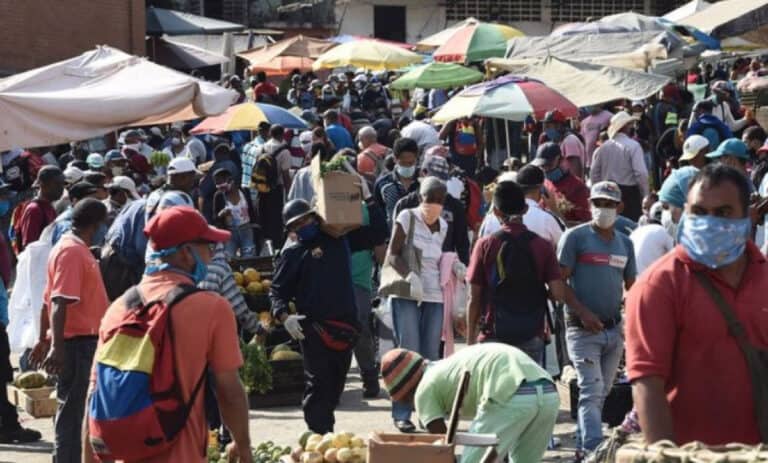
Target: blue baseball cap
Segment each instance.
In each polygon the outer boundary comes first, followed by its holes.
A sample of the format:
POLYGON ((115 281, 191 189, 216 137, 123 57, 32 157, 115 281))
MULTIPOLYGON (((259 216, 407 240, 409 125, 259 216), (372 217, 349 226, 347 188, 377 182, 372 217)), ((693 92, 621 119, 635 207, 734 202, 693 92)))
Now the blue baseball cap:
POLYGON ((622 200, 621 190, 616 183, 609 181, 602 181, 592 185, 589 198, 590 200, 599 199, 604 199, 620 203, 622 200))
POLYGON ((750 158, 746 144, 743 141, 736 138, 729 138, 720 143, 716 150, 707 154, 706 157, 712 159, 719 158, 723 156, 732 156, 740 159, 749 160, 750 158))

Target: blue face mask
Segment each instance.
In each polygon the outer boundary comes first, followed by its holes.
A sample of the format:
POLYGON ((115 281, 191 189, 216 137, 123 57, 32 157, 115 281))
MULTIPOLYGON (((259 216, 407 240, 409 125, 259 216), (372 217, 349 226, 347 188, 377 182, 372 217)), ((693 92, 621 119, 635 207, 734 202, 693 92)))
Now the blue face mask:
POLYGON ((544 130, 547 137, 550 141, 555 142, 555 143, 560 142, 562 136, 562 132, 558 129, 554 128, 548 128, 544 130))
POLYGON ((6 200, 2 200, 1 202, 0 200, 0 216, 4 216, 9 212, 10 208, 10 201, 6 200))
POLYGON ((106 223, 102 223, 96 231, 93 236, 91 246, 100 246, 104 243, 106 235, 108 231, 108 227, 107 227, 106 223))
POLYGON ((717 217, 709 215, 691 215, 683 214, 678 227, 678 240, 692 260, 712 269, 716 269, 733 263, 745 252, 745 248, 752 226, 750 218, 732 219, 717 217))
POLYGON ((546 172, 546 175, 547 179, 554 183, 558 182, 565 176, 565 172, 559 167, 556 168, 550 171, 546 172))
POLYGON ((306 242, 314 240, 318 235, 320 231, 319 225, 315 221, 302 227, 296 230, 296 234, 300 242, 306 242))
POLYGON ((200 257, 194 249, 194 248, 189 247, 195 261, 195 264, 192 272, 190 275, 195 285, 199 284, 201 282, 206 278, 208 271, 208 266, 204 263, 200 257))
POLYGON ((414 166, 408 166, 396 165, 395 169, 398 175, 402 178, 412 178, 414 175, 416 171, 416 167, 414 166))

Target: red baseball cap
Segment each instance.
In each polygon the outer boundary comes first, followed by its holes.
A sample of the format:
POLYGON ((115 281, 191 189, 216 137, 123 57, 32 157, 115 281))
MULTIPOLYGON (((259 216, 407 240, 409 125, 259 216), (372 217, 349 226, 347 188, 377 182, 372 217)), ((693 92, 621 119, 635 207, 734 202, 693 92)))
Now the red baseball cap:
POLYGON ((144 229, 144 233, 152 242, 156 250, 168 249, 183 243, 196 241, 223 242, 230 239, 231 233, 209 225, 203 216, 194 208, 187 206, 175 206, 163 210, 153 217, 144 229))

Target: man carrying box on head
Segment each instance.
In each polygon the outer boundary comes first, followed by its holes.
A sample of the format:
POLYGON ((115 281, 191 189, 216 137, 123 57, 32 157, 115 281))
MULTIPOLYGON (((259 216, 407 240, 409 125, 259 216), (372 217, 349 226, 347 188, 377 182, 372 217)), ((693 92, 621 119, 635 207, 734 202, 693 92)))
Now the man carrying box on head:
MULTIPOLYGON (((381 366, 383 381, 393 401, 414 403, 418 418, 429 432, 439 434, 446 433, 445 417, 449 414, 463 372, 468 371, 471 377, 460 414, 462 418, 473 417, 470 433, 495 434, 499 440, 496 452, 500 455, 507 454, 510 463, 523 463, 540 461, 552 434, 559 408, 559 397, 549 374, 526 354, 515 347, 498 343, 486 343, 467 347, 443 360, 428 362, 417 353, 403 349, 394 349, 383 356, 381 366)), ((481 460, 484 448, 466 447, 461 459, 462 463, 475 463, 481 460)))

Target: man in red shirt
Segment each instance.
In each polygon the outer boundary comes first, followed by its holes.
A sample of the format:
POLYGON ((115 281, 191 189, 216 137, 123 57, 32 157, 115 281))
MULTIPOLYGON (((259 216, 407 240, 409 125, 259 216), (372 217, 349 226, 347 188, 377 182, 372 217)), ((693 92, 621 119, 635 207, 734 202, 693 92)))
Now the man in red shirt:
POLYGON ((33 365, 38 363, 43 354, 48 353, 41 365, 48 373, 58 375, 56 394, 59 405, 54 422, 55 437, 54 462, 79 462, 81 458, 81 431, 90 368, 96 347, 99 324, 109 304, 98 263, 90 250, 95 235, 108 216, 106 207, 99 199, 87 198, 78 202, 72 210, 72 229, 62 237, 52 250, 48 260, 47 281, 44 293, 44 308, 41 320, 40 340, 30 356, 33 365))
POLYGON ((30 243, 38 240, 44 228, 55 220, 56 214, 52 204, 61 198, 64 191, 65 179, 61 170, 54 166, 45 166, 40 170, 33 186, 38 188, 38 193, 26 206, 22 213, 18 224, 14 225, 15 232, 19 234, 19 253, 30 243))
POLYGON ((274 103, 278 94, 278 90, 276 86, 267 80, 266 74, 262 71, 261 71, 256 74, 256 84, 253 88, 253 97, 255 102, 274 103))
POLYGON ((696 440, 713 446, 733 442, 756 444, 767 439, 759 433, 750 371, 737 341, 730 333, 721 309, 705 286, 710 285, 717 291, 744 328, 746 341, 757 349, 768 349, 768 313, 764 292, 768 285, 768 262, 749 238, 752 226, 748 213, 750 189, 749 180, 734 168, 711 164, 698 173, 691 182, 684 214, 681 220, 678 246, 644 272, 628 294, 626 302, 626 354, 628 375, 633 384, 635 404, 647 443, 669 439, 681 444, 696 440))
POLYGON ((568 222, 570 226, 586 222, 592 219, 590 211, 589 196, 589 191, 584 182, 569 172, 562 164, 562 151, 558 144, 551 142, 546 142, 538 146, 536 156, 532 164, 542 168, 546 175, 545 187, 554 198, 559 207, 559 211, 553 211, 561 215, 568 222))

